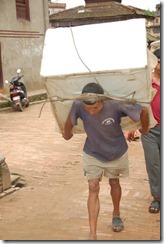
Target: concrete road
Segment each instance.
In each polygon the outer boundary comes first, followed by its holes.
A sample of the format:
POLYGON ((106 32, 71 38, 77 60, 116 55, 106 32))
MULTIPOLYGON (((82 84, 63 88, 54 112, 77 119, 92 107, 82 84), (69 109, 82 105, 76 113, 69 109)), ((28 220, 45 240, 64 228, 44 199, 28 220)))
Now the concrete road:
MULTIPOLYGON (((26 186, 0 199, 0 240, 87 240, 89 229, 88 224, 87 203, 88 187, 87 182, 83 175, 81 163, 82 159, 82 151, 85 135, 76 135, 69 141, 63 140, 60 134, 54 131, 54 121, 49 102, 45 106, 39 119, 38 117, 42 103, 33 105, 21 112, 16 112, 11 109, 0 111, 0 151, 5 157, 11 173, 20 174, 26 186)), ((160 213, 151 215, 148 211, 148 207, 152 199, 150 195, 141 141, 129 143, 130 173, 129 177, 121 180, 122 188, 121 213, 125 226, 125 230, 120 233, 114 233, 111 228, 112 210, 112 205, 109 186, 106 178, 101 182, 100 201, 101 206, 98 224, 98 240, 160 240, 160 213)))

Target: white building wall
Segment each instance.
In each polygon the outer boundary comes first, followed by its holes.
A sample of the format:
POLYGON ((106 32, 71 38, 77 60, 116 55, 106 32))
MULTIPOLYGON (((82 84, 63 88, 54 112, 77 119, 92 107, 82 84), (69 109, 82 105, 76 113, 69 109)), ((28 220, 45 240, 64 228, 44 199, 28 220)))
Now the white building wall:
MULTIPOLYGON (((48 12, 48 0, 29 0, 30 16, 30 21, 18 20, 16 16, 16 11, 15 0, 0 0, 0 37, 1 55, 0 60, 2 67, 2 72, 1 77, 3 77, 3 81, 6 80, 10 80, 16 73, 17 68, 21 68, 22 72, 24 75, 24 82, 27 87, 27 91, 32 91, 44 88, 44 84, 43 80, 40 76, 40 69, 44 39, 45 32, 48 27, 49 23, 48 12)), ((7 94, 8 90, 4 85, 4 89, 7 94)))

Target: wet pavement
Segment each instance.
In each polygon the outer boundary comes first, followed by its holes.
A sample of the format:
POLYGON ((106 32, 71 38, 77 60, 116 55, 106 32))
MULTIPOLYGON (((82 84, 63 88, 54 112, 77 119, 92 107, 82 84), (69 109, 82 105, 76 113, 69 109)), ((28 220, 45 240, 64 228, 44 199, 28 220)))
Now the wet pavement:
MULTIPOLYGON (((60 134, 55 132, 55 122, 49 103, 45 105, 40 118, 38 118, 42 105, 41 103, 30 106, 22 112, 16 112, 11 109, 4 110, 0 110, 0 153, 5 156, 10 172, 21 175, 21 180, 26 186, 4 197, 0 198, 0 240, 87 240, 89 229, 88 224, 87 203, 88 187, 87 182, 83 175, 81 161, 82 163, 82 149, 86 134, 76 135, 69 141, 65 141, 60 134)), ((121 180, 122 189, 121 210, 121 216, 124 222, 125 228, 124 232, 116 233, 111 230, 112 208, 112 203, 110 195, 110 190, 107 179, 104 177, 101 183, 100 198, 100 204, 101 204, 97 230, 98 240, 160 240, 160 213, 151 215, 148 211, 148 207, 152 199, 150 194, 143 153, 141 142, 139 141, 129 143, 130 177, 121 180)))

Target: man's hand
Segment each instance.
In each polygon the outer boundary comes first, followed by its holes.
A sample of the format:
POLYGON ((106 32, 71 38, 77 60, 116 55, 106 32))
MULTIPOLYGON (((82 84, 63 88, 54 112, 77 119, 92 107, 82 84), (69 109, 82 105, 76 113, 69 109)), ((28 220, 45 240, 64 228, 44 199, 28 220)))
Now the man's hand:
POLYGON ((127 139, 129 142, 137 140, 136 139, 136 133, 139 132, 135 130, 133 131, 128 131, 127 135, 127 139))
POLYGON ((66 140, 70 140, 73 136, 73 134, 72 133, 68 135, 68 133, 66 136, 66 133, 62 133, 62 137, 66 140))

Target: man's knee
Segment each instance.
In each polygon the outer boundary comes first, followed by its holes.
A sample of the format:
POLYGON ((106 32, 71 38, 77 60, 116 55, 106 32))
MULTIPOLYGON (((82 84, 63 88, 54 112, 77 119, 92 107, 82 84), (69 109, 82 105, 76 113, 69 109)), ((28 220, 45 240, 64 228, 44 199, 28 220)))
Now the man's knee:
POLYGON ((111 187, 115 187, 116 188, 120 186, 119 181, 119 179, 109 179, 109 183, 111 187))
POLYGON ((98 193, 100 188, 99 183, 99 179, 93 179, 88 181, 89 185, 89 192, 92 193, 96 193, 97 192, 98 193))

